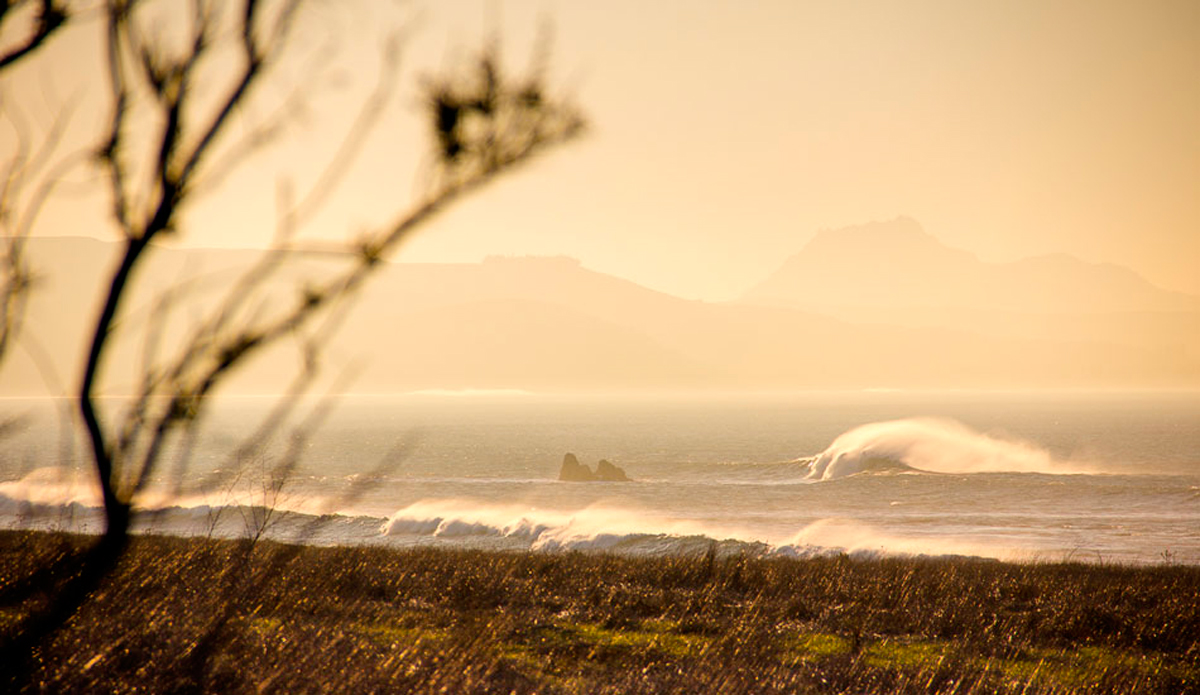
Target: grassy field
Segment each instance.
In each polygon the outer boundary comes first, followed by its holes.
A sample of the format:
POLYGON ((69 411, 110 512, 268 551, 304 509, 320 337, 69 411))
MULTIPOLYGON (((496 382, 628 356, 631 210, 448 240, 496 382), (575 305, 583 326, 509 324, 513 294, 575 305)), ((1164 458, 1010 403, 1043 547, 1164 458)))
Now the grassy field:
MULTIPOLYGON (((804 560, 697 557, 633 558, 601 554, 514 554, 471 551, 322 548, 138 536, 110 581, 37 656, 33 692, 399 692, 576 693, 696 692, 707 693, 1200 693, 1200 567, 1133 567, 918 559, 858 560, 844 557, 804 560)), ((15 600, 14 590, 39 567, 76 554, 84 540, 70 535, 0 531, 0 631, 9 631, 44 598, 36 594, 15 600)))

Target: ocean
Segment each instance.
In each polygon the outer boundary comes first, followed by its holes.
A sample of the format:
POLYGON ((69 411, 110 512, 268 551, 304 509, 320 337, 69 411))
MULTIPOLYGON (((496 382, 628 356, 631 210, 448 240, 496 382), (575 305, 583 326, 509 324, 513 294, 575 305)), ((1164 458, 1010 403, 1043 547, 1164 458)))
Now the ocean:
MULTIPOLYGON (((767 395, 578 396, 498 392, 423 393, 389 396, 351 396, 295 404, 294 418, 268 445, 237 460, 232 454, 277 401, 264 397, 214 400, 191 441, 174 441, 139 502, 138 532, 264 538, 315 544, 465 547, 539 552, 586 551, 651 554, 720 552, 799 557, 845 553, 854 556, 973 556, 1013 561, 1200 564, 1200 392, 1013 393, 864 391, 767 395), (590 467, 603 458, 623 468, 632 482, 560 482, 559 466, 568 451, 590 467)), ((65 416, 67 401, 2 399, 0 415, 10 423, 0 435, 0 527, 98 532, 103 526, 82 440, 65 416)), ((123 404, 112 398, 103 404, 111 412, 123 404)))

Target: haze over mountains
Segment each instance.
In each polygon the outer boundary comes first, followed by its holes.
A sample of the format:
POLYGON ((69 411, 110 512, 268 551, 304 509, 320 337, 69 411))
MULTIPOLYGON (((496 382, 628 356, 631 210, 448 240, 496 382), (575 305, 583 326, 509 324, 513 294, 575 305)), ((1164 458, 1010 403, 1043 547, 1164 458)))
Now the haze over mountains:
MULTIPOLYGON (((782 390, 824 388, 1035 388, 1200 387, 1200 298, 1163 291, 1123 268, 1088 264, 1067 256, 1040 257, 1006 264, 986 264, 966 252, 948 248, 904 218, 822 233, 737 302, 717 303, 684 300, 588 269, 568 258, 490 258, 478 264, 390 264, 368 285, 326 353, 326 372, 334 375, 351 364, 359 373, 350 391, 387 392, 427 389, 522 389, 540 391, 782 390)), ((78 377, 84 333, 118 245, 83 238, 31 239, 29 254, 44 278, 30 300, 27 328, 43 367, 27 351, 17 350, 0 369, 0 394, 40 395, 72 387, 78 377), (54 364, 61 386, 47 385, 45 364, 54 364)), ((129 392, 142 361, 143 336, 156 292, 194 278, 172 310, 167 342, 203 313, 206 289, 227 286, 256 255, 247 251, 158 249, 138 280, 139 292, 120 323, 125 345, 111 359, 106 382, 111 393, 129 392)), ((236 375, 232 392, 277 391, 301 361, 294 344, 283 346, 236 375)), ((304 278, 330 271, 342 258, 331 256, 298 260, 281 272, 259 303, 295 301, 304 278)))
POLYGON ((959 309, 1037 313, 1105 313, 1135 311, 1200 311, 1200 298, 1160 289, 1127 268, 1109 264, 1090 264, 1066 254, 1039 255, 1007 263, 985 263, 967 251, 947 247, 922 229, 916 221, 904 217, 888 222, 877 222, 821 232, 771 276, 745 294, 746 302, 777 303, 830 312, 859 309, 959 309))

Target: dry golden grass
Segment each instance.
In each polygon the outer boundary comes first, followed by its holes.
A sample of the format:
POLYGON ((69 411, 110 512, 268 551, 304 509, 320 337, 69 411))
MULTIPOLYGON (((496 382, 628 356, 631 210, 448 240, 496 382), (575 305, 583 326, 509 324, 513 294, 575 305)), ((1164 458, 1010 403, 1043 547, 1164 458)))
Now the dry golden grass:
MULTIPOLYGON (((476 551, 321 548, 160 537, 136 537, 116 574, 39 656, 30 692, 406 692, 1045 693, 1200 693, 1200 568, 1041 564, 1019 565, 974 560, 716 559, 701 557, 633 558, 602 554, 489 553, 476 551)), ((68 535, 0 532, 0 630, 10 630, 24 612, 37 608, 38 594, 14 600, 22 579, 53 558, 69 558, 84 541, 68 535)))

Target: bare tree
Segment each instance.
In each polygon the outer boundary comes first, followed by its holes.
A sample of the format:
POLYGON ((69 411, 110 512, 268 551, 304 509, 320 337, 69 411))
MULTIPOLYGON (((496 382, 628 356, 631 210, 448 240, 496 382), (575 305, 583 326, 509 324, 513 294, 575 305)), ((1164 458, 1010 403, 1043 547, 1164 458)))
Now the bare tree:
MULTIPOLYGON (((302 0, 191 1, 184 22, 185 42, 163 41, 142 14, 147 2, 109 0, 95 10, 102 15, 109 109, 103 136, 90 153, 108 189, 109 220, 124 238, 119 260, 109 275, 84 354, 84 369, 75 395, 104 509, 105 531, 87 551, 45 575, 52 599, 21 622, 0 647, 9 663, 21 662, 82 605, 114 567, 126 546, 138 499, 160 467, 169 440, 189 431, 203 414, 210 398, 234 370, 286 338, 297 338, 303 346, 305 366, 287 391, 294 395, 308 388, 323 347, 348 301, 399 244, 450 205, 514 167, 581 132, 584 123, 576 110, 547 94, 541 71, 517 78, 505 75, 495 50, 487 50, 468 68, 428 79, 420 87, 433 142, 426 189, 411 206, 397 210, 391 222, 351 241, 348 265, 331 276, 306 282, 287 305, 271 304, 254 299, 285 260, 292 233, 322 203, 325 191, 341 176, 384 111, 396 81, 398 55, 394 43, 385 53, 381 79, 310 195, 287 207, 279 216, 275 248, 220 297, 174 349, 163 349, 157 337, 161 322, 148 328, 146 355, 135 397, 122 412, 106 413, 97 392, 139 269, 150 262, 154 241, 177 235, 191 198, 245 163, 248 153, 277 136, 287 107, 248 129, 249 135, 238 141, 230 125, 241 108, 269 83, 290 42, 302 0), (239 63, 215 99, 196 90, 197 76, 216 52, 235 51, 239 63)), ((10 229, 0 329, 0 358, 21 318, 20 308, 31 278, 22 245, 57 176, 51 174, 35 192, 21 197, 22 186, 41 171, 38 157, 25 146, 9 163, 5 187, 0 193, 0 219, 19 220, 10 229)), ((2 68, 26 58, 70 17, 63 6, 47 0, 39 4, 31 36, 5 56, 2 68)), ((286 400, 232 458, 245 461, 268 439, 263 433, 278 427, 294 399, 286 400)), ((52 132, 42 149, 57 142, 52 132)))

